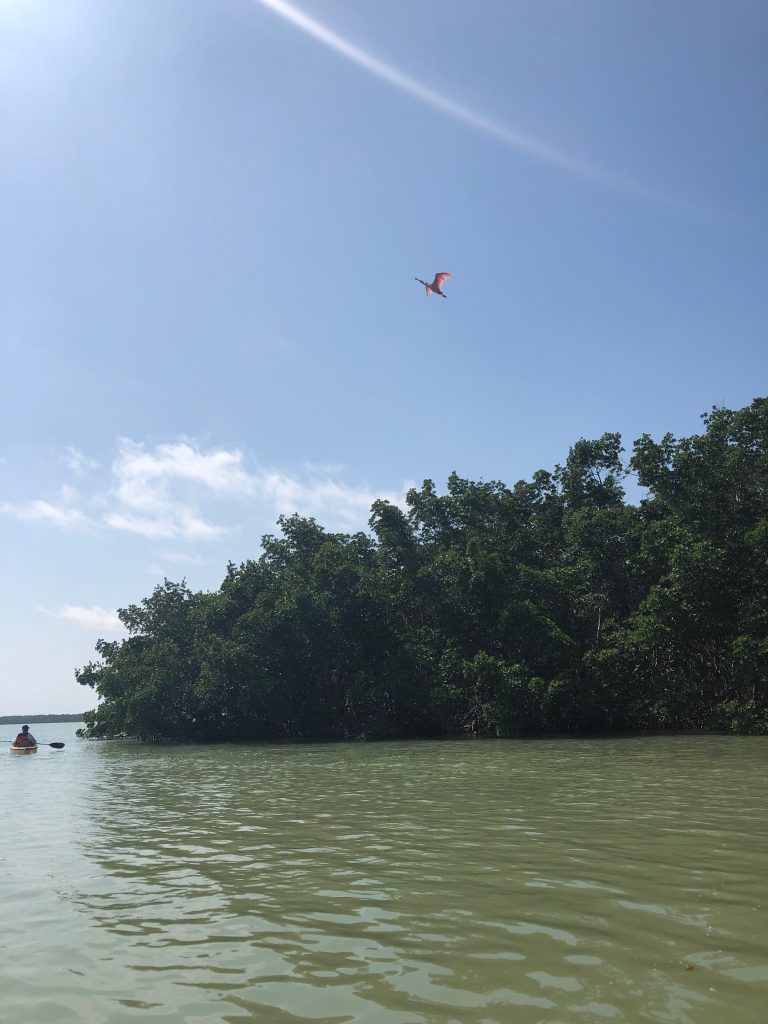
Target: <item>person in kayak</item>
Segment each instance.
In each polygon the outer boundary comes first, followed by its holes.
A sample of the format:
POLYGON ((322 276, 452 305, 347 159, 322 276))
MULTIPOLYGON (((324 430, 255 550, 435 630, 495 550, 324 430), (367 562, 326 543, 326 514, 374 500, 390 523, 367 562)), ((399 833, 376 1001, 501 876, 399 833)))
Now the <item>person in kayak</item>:
POLYGON ((21 731, 14 740, 12 745, 18 747, 29 747, 38 745, 36 740, 33 735, 29 732, 29 725, 23 725, 21 731))

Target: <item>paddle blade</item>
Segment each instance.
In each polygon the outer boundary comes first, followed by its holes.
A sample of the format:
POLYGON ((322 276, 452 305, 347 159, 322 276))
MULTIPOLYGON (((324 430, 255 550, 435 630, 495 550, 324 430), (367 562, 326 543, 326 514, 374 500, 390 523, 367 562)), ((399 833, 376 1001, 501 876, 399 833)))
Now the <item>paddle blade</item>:
POLYGON ((48 744, 51 747, 55 748, 60 749, 64 748, 65 744, 62 742, 53 742, 48 744))

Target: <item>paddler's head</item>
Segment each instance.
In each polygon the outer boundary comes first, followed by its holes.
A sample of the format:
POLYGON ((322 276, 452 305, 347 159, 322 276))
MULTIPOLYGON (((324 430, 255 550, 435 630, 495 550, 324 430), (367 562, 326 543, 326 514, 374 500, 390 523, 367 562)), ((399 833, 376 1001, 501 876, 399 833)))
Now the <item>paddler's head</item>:
POLYGON ((27 725, 23 725, 22 727, 22 731, 23 733, 27 733, 29 730, 29 726, 27 725))

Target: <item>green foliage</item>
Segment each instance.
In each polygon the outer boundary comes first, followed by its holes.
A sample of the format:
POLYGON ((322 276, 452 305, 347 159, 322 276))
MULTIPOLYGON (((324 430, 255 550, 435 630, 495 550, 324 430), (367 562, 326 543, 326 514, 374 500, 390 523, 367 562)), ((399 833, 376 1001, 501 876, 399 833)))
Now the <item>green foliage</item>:
POLYGON ((264 537, 260 558, 229 567, 219 590, 193 594, 185 584, 165 580, 148 598, 119 612, 129 638, 96 644, 99 660, 82 667, 76 678, 96 692, 99 706, 85 716, 87 734, 191 741, 418 736, 463 732, 508 736, 699 728, 766 734, 768 725, 768 398, 739 411, 716 409, 704 416, 704 433, 686 439, 640 437, 626 465, 618 433, 576 442, 563 465, 510 487, 498 482, 472 482, 452 473, 442 496, 430 480, 408 494, 405 509, 378 500, 371 509, 370 535, 329 533, 313 520, 295 515, 279 519, 280 534, 264 537), (648 493, 638 505, 627 503, 623 484, 630 472, 648 493))

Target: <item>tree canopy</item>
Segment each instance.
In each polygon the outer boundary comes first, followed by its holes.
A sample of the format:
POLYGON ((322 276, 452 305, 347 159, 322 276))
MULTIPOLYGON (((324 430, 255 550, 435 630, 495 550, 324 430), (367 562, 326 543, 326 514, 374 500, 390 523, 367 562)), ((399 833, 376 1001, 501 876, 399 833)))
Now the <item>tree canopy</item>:
POLYGON ((768 734, 768 397, 738 411, 716 407, 703 417, 704 431, 689 438, 641 436, 627 461, 619 434, 575 442, 564 464, 510 486, 450 476, 444 495, 428 480, 408 493, 405 510, 384 500, 373 503, 369 533, 331 533, 309 517, 280 517, 280 534, 263 537, 260 557, 229 567, 217 592, 193 592, 182 582, 163 581, 147 599, 119 611, 128 639, 96 643, 99 658, 75 674, 99 696, 98 708, 85 714, 86 734, 199 741, 298 738, 325 739, 426 736, 471 731, 500 737, 692 728, 768 734), (639 503, 628 502, 623 485, 630 474, 645 492, 639 503))

